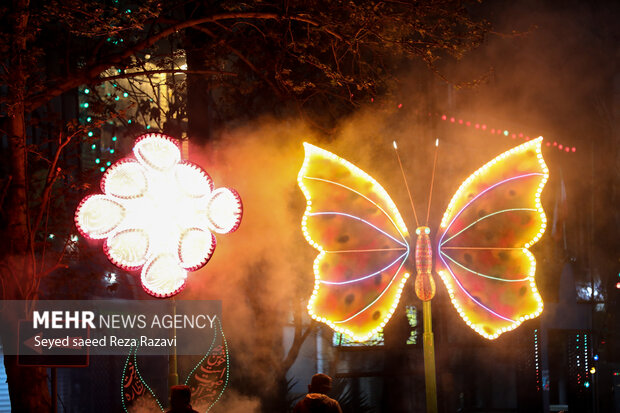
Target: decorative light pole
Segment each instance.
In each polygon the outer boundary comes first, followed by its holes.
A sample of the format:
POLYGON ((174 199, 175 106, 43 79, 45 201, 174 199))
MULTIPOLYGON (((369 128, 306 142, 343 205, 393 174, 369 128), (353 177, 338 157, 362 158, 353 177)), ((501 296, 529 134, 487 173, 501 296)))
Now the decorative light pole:
MULTIPOLYGON (((133 156, 118 161, 107 170, 100 181, 103 194, 90 195, 83 199, 76 210, 75 221, 78 230, 86 237, 92 239, 104 239, 104 252, 112 263, 127 271, 141 270, 141 281, 144 291, 156 297, 171 297, 180 292, 186 285, 187 272, 199 269, 209 261, 216 247, 215 233, 225 234, 237 230, 242 217, 242 203, 237 191, 227 188, 215 188, 211 177, 199 166, 186 160, 182 160, 181 147, 178 141, 166 135, 155 133, 138 136, 133 149, 133 156)), ((172 347, 169 357, 169 385, 178 385, 177 359, 176 347, 172 347)), ((176 306, 172 297, 174 314, 176 314, 176 306)), ((173 329, 170 334, 173 338, 177 332, 173 329)))

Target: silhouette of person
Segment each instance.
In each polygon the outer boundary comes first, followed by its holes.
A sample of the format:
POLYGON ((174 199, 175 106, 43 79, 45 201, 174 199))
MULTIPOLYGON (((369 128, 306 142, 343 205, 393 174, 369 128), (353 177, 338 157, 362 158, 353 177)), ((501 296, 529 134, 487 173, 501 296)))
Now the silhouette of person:
POLYGON ((342 413, 341 407, 337 401, 331 398, 326 395, 331 389, 332 380, 330 376, 320 373, 314 375, 311 380, 311 383, 308 387, 309 393, 297 403, 294 409, 293 413, 342 413))
POLYGON ((166 413, 199 413, 193 409, 190 403, 191 399, 191 391, 188 385, 176 385, 171 387, 170 399, 171 409, 166 413))

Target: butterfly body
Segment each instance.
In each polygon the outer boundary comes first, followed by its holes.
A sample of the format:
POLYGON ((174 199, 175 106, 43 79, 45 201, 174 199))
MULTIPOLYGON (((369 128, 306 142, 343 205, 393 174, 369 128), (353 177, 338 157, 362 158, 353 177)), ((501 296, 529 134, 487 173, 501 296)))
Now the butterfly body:
POLYGON ((432 244, 430 238, 430 229, 425 226, 416 228, 417 236, 415 250, 416 277, 415 280, 415 291, 418 298, 423 301, 429 301, 434 297, 436 290, 435 283, 432 274, 432 244))
MULTIPOLYGON (((416 269, 415 291, 422 302, 427 302, 436 294, 432 273, 434 252, 436 273, 442 279, 452 304, 466 324, 486 338, 493 339, 542 313, 543 304, 535 283, 536 259, 527 249, 540 239, 546 227, 546 218, 539 199, 549 174, 541 153, 541 137, 513 148, 490 161, 467 178, 461 185, 451 200, 440 224, 434 249, 431 241, 429 226, 418 227, 414 250, 416 269)), ((358 167, 330 152, 305 142, 306 157, 298 176, 298 183, 308 202, 302 221, 302 230, 308 242, 319 251, 314 263, 315 285, 307 309, 313 318, 358 341, 365 341, 382 329, 394 313, 409 275, 411 247, 407 228, 396 206, 384 188, 373 178, 358 167)))

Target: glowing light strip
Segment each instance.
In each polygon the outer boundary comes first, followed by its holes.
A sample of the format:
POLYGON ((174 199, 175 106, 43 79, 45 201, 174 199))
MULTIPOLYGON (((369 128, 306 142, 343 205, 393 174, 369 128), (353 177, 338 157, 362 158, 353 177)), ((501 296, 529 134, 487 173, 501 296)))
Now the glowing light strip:
POLYGON ((447 246, 449 247, 442 247, 441 250, 505 250, 522 250, 522 247, 453 247, 447 246))
POLYGON ((504 320, 512 323, 516 323, 516 321, 501 315, 492 310, 481 303, 472 296, 469 293, 462 285, 452 271, 449 265, 445 262, 441 256, 440 257, 441 260, 450 273, 453 279, 462 291, 474 302, 492 314, 504 320))
MULTIPOLYGON (((331 211, 326 211, 324 212, 319 212, 309 213, 306 215, 311 216, 334 215, 339 215, 358 220, 370 226, 379 232, 383 234, 404 247, 408 245, 396 239, 387 233, 377 227, 371 223, 363 219, 356 216, 344 213, 335 212, 331 211)), ((326 251, 329 252, 339 252, 337 251, 326 251)))
MULTIPOLYGON (((350 317, 344 320, 338 321, 333 321, 334 324, 344 323, 349 321, 356 317, 365 311, 377 302, 385 293, 389 288, 400 271, 406 261, 406 257, 401 263, 399 267, 390 281, 384 290, 380 293, 378 297, 364 308, 357 313, 350 317)), ((397 295, 400 297, 400 291, 397 295)), ((406 253, 407 257, 409 252, 406 253)))
POLYGON ((341 187, 352 192, 357 194, 371 203, 381 211, 388 219, 403 239, 404 242, 406 242, 405 237, 398 226, 393 220, 387 212, 376 203, 364 195, 357 191, 347 186, 333 181, 320 178, 311 177, 307 176, 303 176, 303 178, 312 180, 321 181, 326 183, 330 183, 341 187))
POLYGON ((334 285, 343 285, 361 281, 375 276, 376 275, 380 274, 384 271, 391 267, 402 258, 406 256, 407 254, 408 253, 404 253, 387 266, 383 268, 383 269, 376 272, 363 277, 351 280, 349 280, 341 282, 334 282, 321 280, 321 283, 325 284, 334 285))
POLYGON ((480 273, 469 268, 463 265, 448 255, 441 251, 441 254, 462 268, 469 272, 473 273, 482 277, 505 282, 521 282, 526 281, 529 279, 527 277, 522 279, 507 279, 495 277, 480 273))
POLYGON ((460 234, 476 224, 481 221, 492 216, 502 213, 506 212, 519 211, 531 211, 535 212, 538 210, 531 208, 514 208, 512 209, 508 209, 497 211, 495 212, 482 217, 472 223, 448 239, 443 242, 444 244, 448 242, 460 234))
MULTIPOLYGON (((222 336, 222 340, 224 345, 224 349, 226 356, 226 379, 223 387, 216 399, 213 402, 207 409, 206 412, 209 412, 213 407, 221 398, 223 394, 227 387, 229 380, 229 372, 230 362, 227 343, 219 317, 217 317, 218 325, 220 333, 222 336)), ((214 338, 208 351, 198 364, 194 368, 190 373, 186 379, 185 384, 187 384, 191 376, 194 372, 202 363, 209 355, 215 342, 216 336, 214 334, 214 338)))
POLYGON ((220 393, 216 399, 207 410, 207 412, 211 410, 212 407, 219 401, 228 385, 229 379, 229 371, 230 363, 229 354, 226 337, 225 336, 221 324, 221 322, 218 317, 218 322, 224 346, 224 350, 226 355, 226 380, 222 389, 220 393))
POLYGON ((329 251, 325 251, 323 252, 335 254, 338 253, 351 253, 370 252, 374 252, 395 251, 405 251, 408 249, 406 248, 378 248, 374 249, 365 249, 345 250, 329 251))
POLYGON ((480 193, 459 210, 459 212, 455 215, 445 231, 444 231, 440 240, 440 246, 444 244, 443 238, 449 230, 455 221, 462 213, 467 207, 487 192, 498 186, 507 182, 515 180, 532 176, 545 176, 541 173, 530 173, 514 177, 508 178, 504 180, 498 182, 494 184, 480 193))
POLYGON ((210 353, 212 350, 217 338, 217 330, 215 330, 215 333, 212 341, 209 348, 205 354, 201 359, 194 367, 190 372, 187 377, 184 384, 188 385, 189 381, 192 376, 192 375, 200 366, 204 361, 205 359, 209 357, 210 353))
POLYGON ((135 371, 139 379, 149 392, 163 413, 164 409, 154 392, 143 379, 139 371, 137 363, 137 356, 138 346, 134 347, 135 348, 130 348, 130 351, 125 363, 122 374, 121 387, 121 397, 123 408, 126 412, 130 412, 125 405, 124 396, 124 380, 126 368, 131 357, 133 350, 133 358, 135 371))
MULTIPOLYGON (((508 137, 510 135, 514 140, 518 137, 527 141, 531 139, 528 135, 521 132, 516 133, 514 132, 510 132, 504 128, 502 129, 488 128, 487 124, 483 123, 473 123, 470 121, 465 121, 462 119, 458 119, 453 116, 449 116, 445 114, 440 116, 441 120, 456 124, 457 123, 460 125, 469 127, 473 125, 476 130, 483 131, 487 131, 492 134, 496 134, 508 137)), ((562 144, 557 142, 553 142, 553 146, 559 150, 567 153, 572 152, 576 152, 576 147, 570 147, 562 144)), ((551 146, 551 142, 547 142, 546 146, 551 146)))

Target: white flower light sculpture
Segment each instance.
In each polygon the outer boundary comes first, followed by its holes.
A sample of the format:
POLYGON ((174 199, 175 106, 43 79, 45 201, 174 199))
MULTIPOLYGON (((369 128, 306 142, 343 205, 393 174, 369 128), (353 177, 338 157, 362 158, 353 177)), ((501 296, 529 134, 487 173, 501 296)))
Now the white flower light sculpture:
POLYGON ((141 269, 141 283, 146 292, 157 297, 168 297, 176 294, 184 288, 188 271, 194 271, 205 265, 213 254, 216 244, 214 233, 228 233, 237 230, 242 216, 242 204, 238 193, 234 189, 222 188, 214 189, 213 182, 207 173, 197 165, 181 159, 178 142, 169 136, 154 133, 140 136, 136 141, 133 151, 134 156, 118 161, 107 170, 101 181, 102 194, 90 195, 83 199, 76 210, 75 219, 77 228, 85 237, 93 239, 104 239, 104 252, 112 263, 125 270, 134 271, 141 269))

